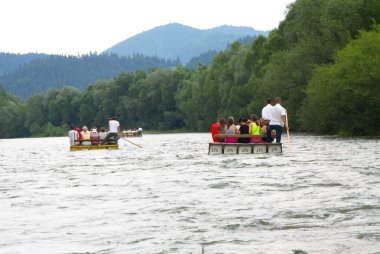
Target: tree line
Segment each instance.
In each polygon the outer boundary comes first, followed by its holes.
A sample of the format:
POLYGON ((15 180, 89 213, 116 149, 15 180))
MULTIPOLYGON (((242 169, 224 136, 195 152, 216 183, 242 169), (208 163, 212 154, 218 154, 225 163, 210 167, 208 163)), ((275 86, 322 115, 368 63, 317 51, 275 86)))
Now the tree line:
POLYGON ((380 135, 380 117, 378 113, 380 106, 380 24, 380 3, 375 0, 298 0, 289 6, 285 20, 266 37, 260 36, 249 45, 236 42, 228 49, 215 56, 210 66, 199 65, 195 70, 182 67, 167 69, 156 68, 146 71, 125 72, 109 80, 96 82, 82 92, 75 88, 51 89, 46 93, 34 95, 25 103, 1 90, 0 96, 0 115, 1 137, 14 137, 34 135, 55 135, 66 132, 69 124, 77 126, 88 125, 106 126, 108 116, 117 116, 122 126, 128 128, 141 127, 145 129, 164 130, 208 131, 212 123, 219 117, 238 116, 247 116, 254 113, 259 115, 267 97, 282 96, 283 105, 287 108, 292 129, 311 132, 345 135, 380 135))

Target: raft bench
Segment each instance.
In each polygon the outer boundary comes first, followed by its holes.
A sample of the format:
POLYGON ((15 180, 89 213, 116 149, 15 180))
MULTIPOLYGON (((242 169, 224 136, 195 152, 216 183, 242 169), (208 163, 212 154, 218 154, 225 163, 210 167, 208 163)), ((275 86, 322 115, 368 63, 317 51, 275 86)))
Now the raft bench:
POLYGON ((114 141, 110 140, 111 142, 106 143, 108 144, 100 145, 100 143, 102 140, 81 139, 77 140, 73 140, 76 142, 93 141, 99 141, 99 144, 93 145, 76 145, 70 146, 70 151, 87 150, 91 150, 108 149, 118 149, 118 145, 115 144, 114 141))
MULTIPOLYGON (((213 155, 216 154, 254 154, 277 153, 282 153, 282 143, 231 143, 213 142, 209 144, 209 151, 208 153, 213 155)), ((228 137, 235 138, 245 138, 260 137, 264 137, 261 135, 239 134, 228 135, 230 134, 215 134, 214 137, 217 138, 224 138, 228 137)))

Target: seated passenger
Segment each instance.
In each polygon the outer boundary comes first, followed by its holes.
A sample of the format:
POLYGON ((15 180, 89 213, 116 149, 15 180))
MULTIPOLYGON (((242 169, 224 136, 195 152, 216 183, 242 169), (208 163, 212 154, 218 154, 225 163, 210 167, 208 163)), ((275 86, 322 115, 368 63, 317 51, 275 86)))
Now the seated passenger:
POLYGON ((97 131, 96 127, 93 127, 91 130, 90 137, 92 146, 93 145, 98 145, 99 143, 99 135, 97 131))
MULTIPOLYGON (((226 134, 227 129, 226 120, 223 118, 222 117, 219 121, 218 133, 221 134, 226 134)), ((224 138, 220 138, 219 141, 220 142, 224 142, 225 139, 224 138)))
POLYGON ((82 139, 85 141, 82 141, 82 145, 91 145, 90 138, 90 132, 88 130, 87 126, 83 126, 81 134, 82 135, 82 139))
MULTIPOLYGON (((80 129, 81 128, 76 128, 75 130, 77 131, 78 135, 78 140, 81 140, 82 139, 82 135, 80 129)), ((76 144, 76 145, 80 145, 81 143, 81 141, 78 141, 76 144)))
MULTIPOLYGON (((250 133, 251 135, 255 135, 257 136, 262 135, 261 131, 261 127, 259 122, 258 121, 258 117, 254 114, 252 114, 251 117, 251 122, 252 122, 250 126, 250 133)), ((261 137, 252 137, 251 139, 251 143, 262 143, 263 141, 261 137)))
POLYGON ((77 143, 76 139, 77 141, 78 139, 78 134, 76 130, 75 130, 73 126, 70 126, 70 131, 68 133, 70 142, 70 146, 76 145, 77 143))
MULTIPOLYGON (((227 120, 227 130, 226 132, 227 136, 229 134, 231 135, 238 134, 238 132, 237 128, 234 123, 234 119, 231 115, 227 120)), ((235 143, 237 142, 237 138, 233 137, 226 137, 225 139, 225 143, 235 143)))
POLYGON ((99 134, 99 139, 101 140, 105 139, 108 133, 106 131, 105 127, 101 127, 99 134))
POLYGON ((266 122, 267 122, 265 119, 261 118, 260 121, 260 125, 261 129, 260 131, 261 135, 263 135, 262 141, 263 139, 264 143, 266 141, 267 131, 267 126, 266 122))
POLYGON ((219 142, 219 139, 213 136, 216 134, 219 134, 218 129, 219 125, 218 121, 217 123, 212 124, 211 129, 212 138, 214 142, 219 142))
MULTIPOLYGON (((239 121, 240 125, 239 132, 241 134, 249 134, 249 127, 247 123, 248 120, 245 118, 240 118, 239 121)), ((240 138, 238 139, 238 143, 248 143, 250 142, 250 138, 249 137, 247 138, 240 138)))

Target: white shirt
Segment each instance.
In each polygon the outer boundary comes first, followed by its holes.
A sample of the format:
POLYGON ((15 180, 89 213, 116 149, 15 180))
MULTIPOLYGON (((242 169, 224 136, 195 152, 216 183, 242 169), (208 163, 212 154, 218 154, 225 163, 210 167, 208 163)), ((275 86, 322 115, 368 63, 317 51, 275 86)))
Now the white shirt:
POLYGON ((283 127, 284 126, 284 122, 282 120, 282 116, 286 116, 286 111, 280 104, 276 104, 272 109, 271 112, 270 117, 271 115, 270 123, 268 124, 273 125, 279 125, 283 127))
POLYGON ((262 118, 266 120, 271 120, 271 114, 273 107, 271 104, 267 104, 262 110, 262 118))
POLYGON ((75 140, 79 139, 78 138, 78 134, 76 130, 71 130, 68 132, 70 143, 70 144, 72 147, 75 143, 75 140))
POLYGON ((118 133, 118 127, 120 127, 120 125, 118 121, 116 120, 110 120, 109 123, 109 133, 118 133))

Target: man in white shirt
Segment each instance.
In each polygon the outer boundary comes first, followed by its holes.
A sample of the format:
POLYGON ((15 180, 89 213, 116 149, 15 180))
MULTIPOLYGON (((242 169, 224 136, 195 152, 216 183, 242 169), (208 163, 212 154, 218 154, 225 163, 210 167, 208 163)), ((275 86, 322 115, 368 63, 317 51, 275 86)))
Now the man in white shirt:
POLYGON ((118 144, 118 140, 120 135, 120 124, 116 119, 115 117, 111 117, 110 119, 109 117, 109 130, 107 135, 105 139, 102 140, 101 145, 103 145, 110 139, 108 138, 114 137, 115 142, 116 146, 118 144))
POLYGON ((262 117, 269 125, 269 121, 271 120, 271 114, 273 107, 271 104, 271 98, 268 98, 267 100, 267 104, 262 110, 262 117))
POLYGON ((75 140, 78 140, 78 133, 73 126, 70 126, 70 131, 68 133, 69 138, 70 142, 70 146, 72 146, 76 144, 75 140))
POLYGON ((287 114, 285 109, 281 105, 281 98, 276 96, 275 101, 276 105, 271 110, 270 114, 271 120, 270 118, 269 126, 267 132, 268 133, 267 138, 267 142, 271 143, 273 140, 271 133, 272 130, 276 130, 276 143, 280 143, 281 141, 281 137, 282 129, 285 124, 285 128, 289 128, 286 125, 286 116, 287 114))

